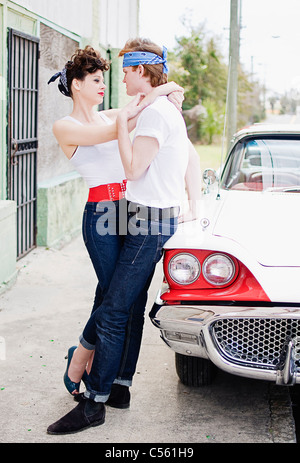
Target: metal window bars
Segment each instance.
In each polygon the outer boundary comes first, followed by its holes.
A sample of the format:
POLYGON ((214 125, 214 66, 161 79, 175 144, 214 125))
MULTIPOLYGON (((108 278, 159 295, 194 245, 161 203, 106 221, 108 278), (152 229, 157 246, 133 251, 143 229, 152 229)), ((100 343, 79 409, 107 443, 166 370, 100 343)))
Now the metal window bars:
POLYGON ((21 258, 36 246, 36 207, 37 185, 37 150, 38 146, 37 129, 38 101, 38 73, 39 39, 9 28, 8 37, 9 60, 8 65, 8 150, 7 181, 8 189, 7 194, 8 198, 17 202, 17 259, 21 258))

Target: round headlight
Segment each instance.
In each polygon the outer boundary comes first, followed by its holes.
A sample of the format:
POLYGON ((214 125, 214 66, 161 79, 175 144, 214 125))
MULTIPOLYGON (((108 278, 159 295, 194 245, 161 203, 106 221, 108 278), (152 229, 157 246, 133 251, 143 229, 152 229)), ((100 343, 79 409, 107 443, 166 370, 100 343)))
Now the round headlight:
POLYGON ((197 258, 190 254, 177 254, 170 260, 168 268, 170 277, 177 283, 184 285, 193 283, 199 276, 201 271, 201 267, 199 262, 197 258))
POLYGON ((224 285, 229 283, 233 278, 235 274, 235 266, 233 261, 228 256, 221 254, 213 254, 206 258, 203 264, 202 272, 204 277, 208 283, 215 285, 224 285))

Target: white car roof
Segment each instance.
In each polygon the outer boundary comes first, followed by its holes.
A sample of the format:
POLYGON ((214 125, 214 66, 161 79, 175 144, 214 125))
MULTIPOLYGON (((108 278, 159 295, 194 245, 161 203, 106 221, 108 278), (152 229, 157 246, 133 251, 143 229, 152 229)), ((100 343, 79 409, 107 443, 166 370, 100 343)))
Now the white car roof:
POLYGON ((283 134, 287 135, 292 134, 300 134, 300 125, 296 124, 270 124, 259 123, 246 127, 240 130, 235 134, 233 138, 233 143, 247 135, 253 135, 257 134, 260 135, 267 134, 265 135, 279 134, 283 134))

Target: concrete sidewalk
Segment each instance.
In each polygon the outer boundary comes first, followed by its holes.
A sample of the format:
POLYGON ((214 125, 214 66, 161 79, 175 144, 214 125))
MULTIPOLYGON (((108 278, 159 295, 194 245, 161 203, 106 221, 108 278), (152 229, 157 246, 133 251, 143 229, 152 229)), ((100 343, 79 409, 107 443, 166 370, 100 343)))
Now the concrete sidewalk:
MULTIPOLYGON (((266 383, 234 377, 219 372, 213 386, 196 389, 183 386, 178 380, 174 365, 174 353, 165 346, 146 315, 145 333, 139 363, 132 390, 132 398, 130 410, 118 410, 107 407, 105 424, 74 435, 52 436, 45 433, 48 426, 77 405, 65 389, 62 380, 66 364, 64 357, 69 346, 76 344, 83 327, 90 313, 96 281, 94 272, 81 238, 80 236, 60 250, 38 248, 18 262, 20 269, 16 284, 0 296, 0 402, 1 420, 0 443, 103 443, 109 445, 116 443, 252 443, 295 442, 295 431, 288 389, 273 387, 266 383)), ((150 292, 147 315, 161 280, 161 268, 159 264, 150 292)))

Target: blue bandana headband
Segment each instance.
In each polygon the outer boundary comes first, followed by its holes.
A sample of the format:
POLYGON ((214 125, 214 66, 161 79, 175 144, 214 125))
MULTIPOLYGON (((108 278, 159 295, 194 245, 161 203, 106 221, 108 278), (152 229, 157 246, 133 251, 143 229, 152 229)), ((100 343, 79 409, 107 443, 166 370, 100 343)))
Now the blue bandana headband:
POLYGON ((123 59, 123 68, 125 67, 136 66, 146 64, 150 65, 159 64, 163 64, 163 71, 166 75, 169 70, 167 64, 167 48, 163 46, 163 56, 161 57, 158 55, 153 53, 141 51, 135 51, 124 54, 123 59))

